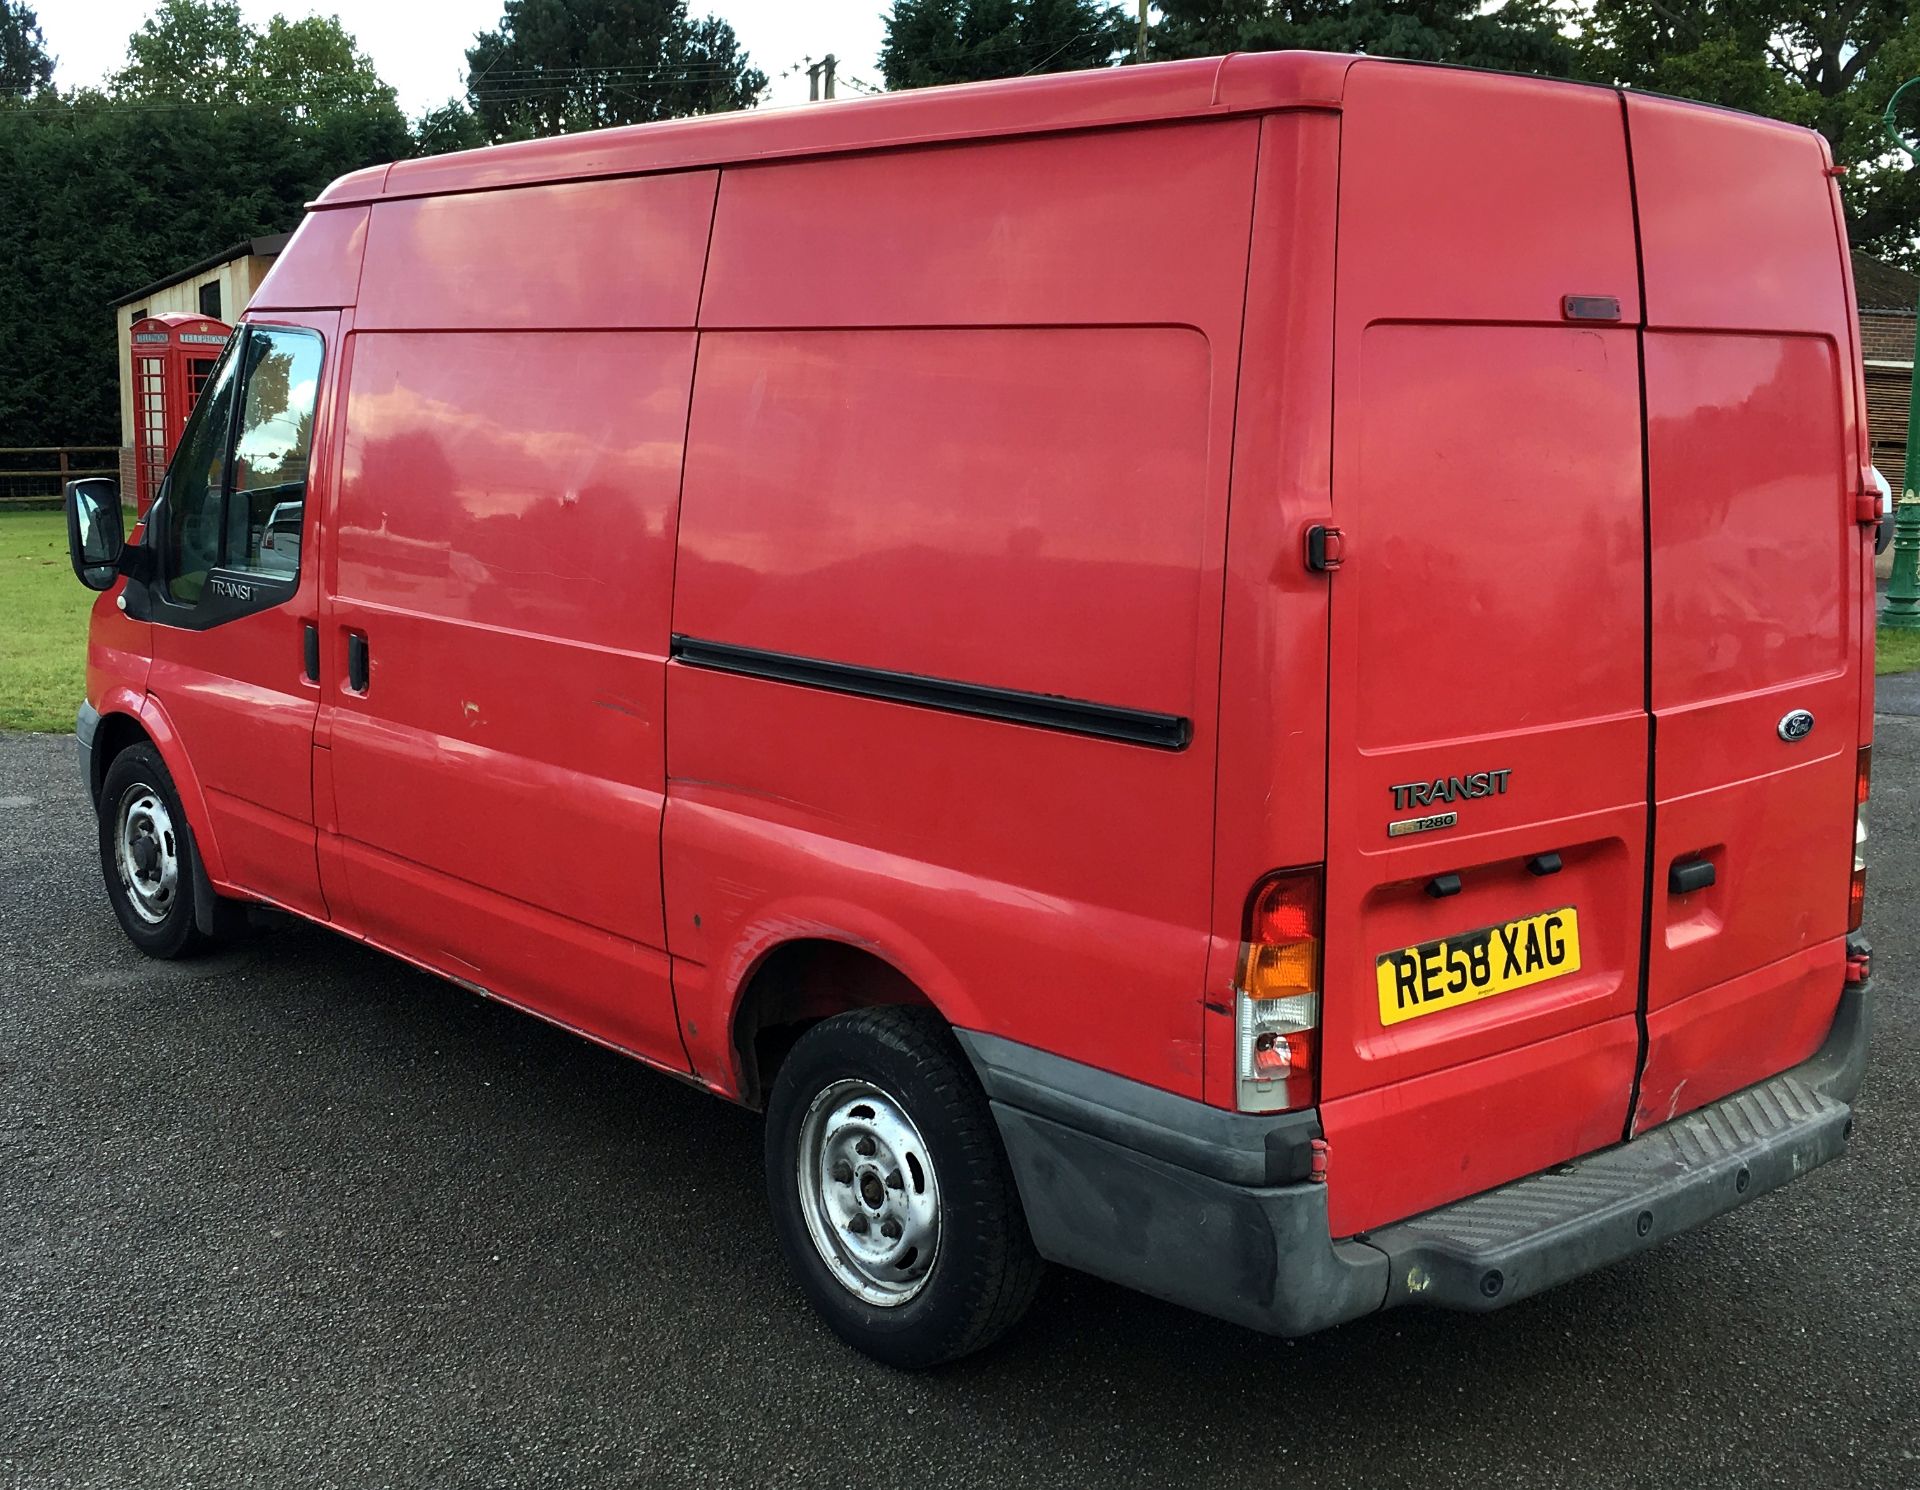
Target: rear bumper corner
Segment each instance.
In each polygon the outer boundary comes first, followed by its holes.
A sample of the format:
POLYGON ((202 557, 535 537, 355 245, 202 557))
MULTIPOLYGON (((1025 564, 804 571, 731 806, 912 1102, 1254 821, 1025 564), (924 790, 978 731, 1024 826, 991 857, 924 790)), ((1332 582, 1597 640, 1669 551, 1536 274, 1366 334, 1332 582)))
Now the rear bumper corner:
POLYGON ((1871 981, 1845 989, 1823 1048, 1799 1066, 1606 1150, 1351 1239, 1330 1235, 1325 1184, 1308 1179, 1307 1149, 1320 1130, 1314 1112, 1265 1117, 1228 1113, 996 1037, 958 1031, 988 1093, 1037 1249, 1048 1259, 1220 1318, 1278 1335, 1303 1335, 1385 1308, 1415 1304, 1481 1312, 1499 1308, 1654 1246, 1808 1173, 1844 1152, 1871 1036, 1873 994, 1871 981))

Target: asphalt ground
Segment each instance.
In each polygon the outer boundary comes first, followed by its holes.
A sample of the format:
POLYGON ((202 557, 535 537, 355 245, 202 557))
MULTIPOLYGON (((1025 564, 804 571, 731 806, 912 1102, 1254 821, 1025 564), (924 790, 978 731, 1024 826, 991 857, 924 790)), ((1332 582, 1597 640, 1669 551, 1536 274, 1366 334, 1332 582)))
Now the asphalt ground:
POLYGON ((68 739, 0 736, 0 1469, 0 1486, 898 1486, 1410 1485, 1905 1486, 1920 1484, 1920 1140, 1920 1000, 1904 988, 1920 950, 1920 719, 1888 716, 1876 741, 1870 918, 1881 989, 1873 1064, 1847 1158, 1653 1253, 1489 1317, 1394 1312, 1295 1343, 1270 1340, 1056 1269, 1024 1326, 995 1350, 933 1375, 901 1376, 850 1353, 814 1320, 778 1260, 761 1188, 758 1119, 318 929, 279 930, 211 961, 156 965, 125 943, 106 905, 68 739))

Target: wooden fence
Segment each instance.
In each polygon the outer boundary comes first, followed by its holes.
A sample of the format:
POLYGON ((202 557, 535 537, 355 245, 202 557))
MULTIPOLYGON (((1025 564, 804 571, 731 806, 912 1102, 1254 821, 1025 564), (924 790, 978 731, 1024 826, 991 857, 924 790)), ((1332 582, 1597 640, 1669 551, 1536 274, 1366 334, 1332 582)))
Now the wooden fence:
POLYGON ((0 447, 0 508, 44 504, 60 500, 67 480, 92 476, 119 476, 118 446, 64 446, 60 447, 0 447))

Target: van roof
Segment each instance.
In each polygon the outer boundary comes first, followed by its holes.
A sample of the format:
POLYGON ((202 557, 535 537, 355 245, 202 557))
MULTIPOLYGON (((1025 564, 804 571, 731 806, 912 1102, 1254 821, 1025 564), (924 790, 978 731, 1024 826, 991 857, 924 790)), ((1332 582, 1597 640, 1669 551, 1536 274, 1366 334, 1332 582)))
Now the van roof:
POLYGON ((876 97, 679 119, 519 142, 362 169, 333 182, 314 203, 315 207, 609 176, 619 176, 966 139, 1290 108, 1338 108, 1352 55, 1297 52, 1254 53, 924 89, 876 97))

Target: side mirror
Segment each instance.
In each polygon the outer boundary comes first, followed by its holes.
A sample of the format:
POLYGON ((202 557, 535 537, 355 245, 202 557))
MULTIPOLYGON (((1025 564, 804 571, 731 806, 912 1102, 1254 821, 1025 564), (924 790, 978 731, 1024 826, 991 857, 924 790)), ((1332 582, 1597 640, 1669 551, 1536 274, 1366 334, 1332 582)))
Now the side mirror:
POLYGON ((114 582, 124 547, 124 526, 117 484, 112 478, 96 477, 69 481, 64 491, 70 558, 76 576, 90 589, 104 591, 114 582))
POLYGON ((1890 486, 1883 474, 1871 465, 1867 468, 1868 476, 1880 499, 1880 515, 1875 537, 1874 551, 1876 555, 1883 553, 1890 545, 1894 536, 1895 517, 1894 510, 1895 505, 1890 486))

